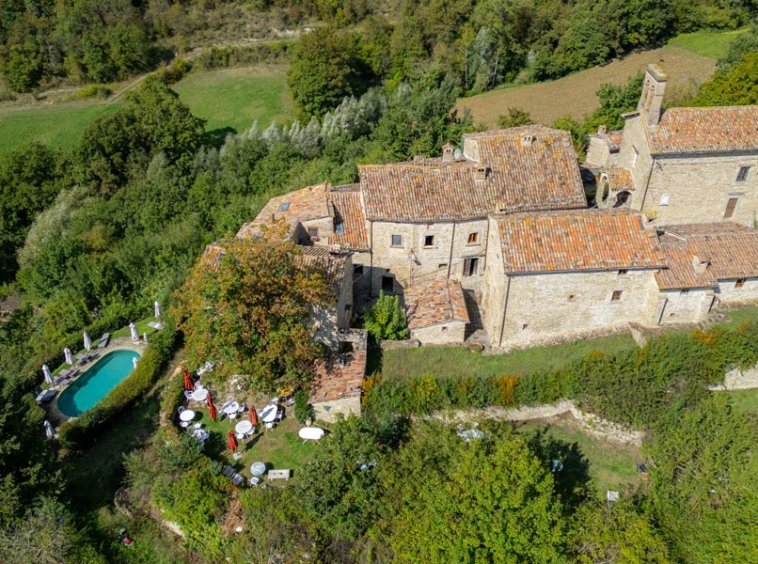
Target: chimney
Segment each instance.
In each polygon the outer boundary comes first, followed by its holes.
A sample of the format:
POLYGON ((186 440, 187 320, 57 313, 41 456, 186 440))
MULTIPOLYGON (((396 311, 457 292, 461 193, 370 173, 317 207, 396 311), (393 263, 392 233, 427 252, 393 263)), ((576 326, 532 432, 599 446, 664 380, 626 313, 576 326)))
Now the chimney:
POLYGON ((649 125, 655 126, 659 123, 663 98, 667 80, 667 76, 657 64, 647 64, 642 93, 637 108, 643 115, 649 125))
POLYGON ((697 274, 704 274, 709 265, 709 261, 705 260, 701 260, 697 255, 693 255, 692 264, 693 268, 697 274))
POLYGON ((598 128, 598 134, 601 135, 606 135, 607 131, 607 127, 604 125, 600 125, 598 128))
POLYGON ((476 169, 475 178, 476 182, 481 182, 485 181, 489 174, 490 170, 487 166, 481 166, 476 169))
POLYGON ((534 140, 534 136, 530 134, 526 134, 521 136, 521 146, 524 147, 529 147, 533 144, 534 140))
POLYGON ((443 153, 442 158, 443 162, 454 162, 454 147, 451 143, 446 143, 442 148, 443 153))

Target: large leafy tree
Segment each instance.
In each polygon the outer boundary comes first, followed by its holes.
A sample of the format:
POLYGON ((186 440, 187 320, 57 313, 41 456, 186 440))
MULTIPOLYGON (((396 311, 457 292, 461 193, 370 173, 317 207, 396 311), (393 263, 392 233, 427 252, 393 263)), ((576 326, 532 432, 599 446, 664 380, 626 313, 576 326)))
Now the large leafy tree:
POLYGON ((308 380, 313 361, 319 349, 312 343, 308 320, 310 311, 325 300, 328 292, 323 273, 315 269, 302 268, 298 259, 299 249, 294 243, 282 240, 280 229, 275 227, 272 233, 259 239, 230 241, 224 244, 223 258, 216 260, 207 254, 192 269, 184 286, 177 294, 178 302, 177 310, 178 326, 184 333, 188 351, 193 362, 200 363, 210 359, 218 362, 217 375, 224 377, 236 374, 249 375, 254 383, 265 389, 272 389, 279 385, 301 383, 308 380))
POLYGON ((692 105, 699 106, 749 105, 758 103, 758 52, 745 54, 740 62, 731 67, 726 68, 717 72, 711 81, 702 84, 692 105))

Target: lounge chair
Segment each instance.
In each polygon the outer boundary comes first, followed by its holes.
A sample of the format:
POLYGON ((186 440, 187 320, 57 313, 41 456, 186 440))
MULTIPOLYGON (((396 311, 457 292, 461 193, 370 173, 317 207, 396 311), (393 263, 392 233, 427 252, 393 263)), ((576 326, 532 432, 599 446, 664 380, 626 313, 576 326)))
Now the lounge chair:
POLYGON ((223 467, 222 473, 224 476, 231 477, 235 474, 235 470, 231 466, 227 465, 223 467))
POLYGON ((237 486, 239 486, 243 484, 245 480, 244 479, 240 474, 235 473, 232 477, 232 479, 233 483, 237 486))

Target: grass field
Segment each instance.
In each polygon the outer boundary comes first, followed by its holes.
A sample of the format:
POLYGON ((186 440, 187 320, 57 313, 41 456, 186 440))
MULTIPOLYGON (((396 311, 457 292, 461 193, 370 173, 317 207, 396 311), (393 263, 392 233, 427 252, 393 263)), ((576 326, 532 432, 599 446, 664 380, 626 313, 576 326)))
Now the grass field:
POLYGON ((210 131, 230 127, 239 132, 249 129, 256 120, 263 129, 273 121, 282 121, 294 117, 294 105, 290 97, 286 82, 286 67, 278 66, 258 66, 227 69, 192 73, 172 87, 190 108, 193 114, 207 120, 206 129, 210 131))
POLYGON ((470 352, 464 347, 441 347, 428 346, 412 349, 398 349, 384 351, 381 361, 381 371, 384 377, 390 379, 404 378, 431 373, 439 377, 490 376, 498 376, 507 373, 515 375, 523 375, 542 370, 550 370, 558 368, 583 357, 593 349, 609 353, 637 346, 629 334, 620 334, 601 338, 576 341, 559 345, 518 350, 504 355, 485 355, 470 352))
POLYGON ((749 389, 745 390, 736 390, 725 392, 718 392, 721 393, 728 393, 736 409, 747 414, 758 415, 758 389, 749 389))
POLYGON ((573 421, 568 417, 552 418, 547 422, 527 422, 517 424, 516 428, 518 432, 531 436, 540 435, 544 439, 557 441, 561 445, 559 457, 565 466, 562 472, 575 477, 584 473, 589 474, 590 483, 599 497, 604 499, 607 490, 615 490, 623 493, 629 485, 639 485, 642 479, 636 469, 637 465, 643 461, 638 448, 633 446, 615 444, 590 437, 579 429, 573 421))
POLYGON ((710 78, 715 69, 715 60, 677 46, 667 46, 662 48, 629 55, 620 60, 579 72, 554 81, 495 90, 476 96, 458 100, 456 107, 461 112, 470 107, 476 124, 483 124, 490 128, 495 128, 499 116, 506 113, 508 108, 515 107, 528 111, 536 122, 550 125, 560 117, 567 115, 580 119, 595 110, 599 104, 595 92, 604 83, 625 84, 630 77, 644 70, 648 63, 658 63, 669 77, 668 90, 674 92, 689 85, 698 85, 710 78))
POLYGON ((747 27, 736 30, 723 32, 705 31, 700 31, 691 33, 681 34, 669 41, 668 45, 677 46, 695 53, 704 56, 714 59, 718 59, 726 55, 730 44, 734 39, 748 31, 747 27))
POLYGON ((58 149, 70 148, 78 141, 87 125, 95 119, 117 110, 121 104, 61 104, 27 109, 9 108, 0 108, 0 153, 6 153, 31 141, 37 141, 58 149))

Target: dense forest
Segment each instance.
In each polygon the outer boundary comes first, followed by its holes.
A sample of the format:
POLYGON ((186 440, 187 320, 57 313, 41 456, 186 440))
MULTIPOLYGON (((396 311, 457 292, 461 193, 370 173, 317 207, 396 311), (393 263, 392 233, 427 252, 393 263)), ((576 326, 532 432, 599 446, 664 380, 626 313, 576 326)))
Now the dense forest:
MULTIPOLYGON (((72 151, 61 152, 33 143, 0 158, 0 247, 4 296, 15 296, 21 304, 0 323, 0 559, 4 562, 218 562, 227 557, 240 561, 399 562, 497 562, 749 562, 754 554, 756 418, 735 411, 727 397, 708 394, 707 387, 726 366, 755 362, 755 326, 665 340, 642 351, 614 357, 592 356, 567 372, 514 383, 468 382, 458 387, 429 378, 406 389, 378 383, 368 394, 366 418, 339 424, 295 487, 241 493, 239 510, 251 522, 267 523, 256 535, 228 536, 220 523, 232 493, 217 464, 169 428, 137 438, 123 464, 117 455, 114 491, 122 484, 135 509, 129 518, 110 519, 80 501, 72 487, 71 465, 101 439, 96 433, 62 438, 62 445, 42 438, 44 411, 33 402, 42 363, 59 364, 64 347, 78 344, 83 329, 97 335, 148 315, 154 300, 171 305, 206 244, 231 235, 272 196, 325 180, 337 185, 356 181, 359 162, 387 162, 440 153, 441 146, 474 129, 468 118, 450 112, 460 92, 488 88, 527 73, 532 80, 558 75, 639 46, 653 44, 675 30, 739 26, 750 18, 752 5, 696 3, 539 4, 490 1, 369 7, 366 3, 250 3, 255 9, 276 12, 285 26, 326 20, 331 26, 303 36, 293 48, 289 83, 304 121, 236 132, 221 140, 176 97, 165 73, 149 77, 129 95, 121 110, 92 122, 72 151), (460 405, 481 407, 509 386, 524 404, 570 395, 605 417, 649 431, 647 447, 656 464, 649 491, 630 492, 613 509, 595 500, 581 453, 546 440, 526 440, 505 425, 485 425, 486 440, 466 444, 452 429, 431 423, 413 427, 409 418, 464 398, 460 405), (156 506, 187 530, 186 542, 166 541, 151 519, 156 506), (113 532, 126 524, 140 535, 134 549, 125 549, 113 532), (548 466, 558 453, 573 471, 557 475, 548 466), (521 533, 503 539, 503 526, 521 533), (493 502, 513 511, 492 513, 493 502)), ((118 79, 154 66, 177 37, 191 38, 229 12, 232 2, 34 1, 3 2, 0 29, 4 77, 15 90, 30 90, 55 80, 102 81, 118 79)), ((758 33, 745 34, 691 102, 697 104, 757 103, 758 33)), ((565 118, 554 125, 571 130, 578 150, 600 123, 619 128, 620 113, 633 108, 640 93, 639 77, 622 87, 604 85, 597 91, 602 106, 582 123, 565 118)), ((175 402, 177 390, 147 381, 141 407, 175 402)), ((172 336, 158 343, 154 367, 163 367, 175 350, 172 336)), ((513 108, 502 119, 504 127, 529 122, 529 116, 513 108)), ((133 417, 126 402, 111 417, 133 417)))
POLYGON ((155 66, 190 48, 274 38, 280 32, 326 26, 350 34, 345 54, 378 79, 399 82, 444 75, 456 82, 463 92, 477 93, 504 83, 551 79, 595 65, 635 49, 658 45, 674 35, 699 29, 735 29, 751 22, 757 9, 751 1, 685 0, 578 1, 542 0, 388 0, 383 2, 314 0, 285 0, 241 2, 219 0, 7 0, 0 8, 0 69, 9 88, 22 93, 58 83, 109 82, 125 79, 155 66))

